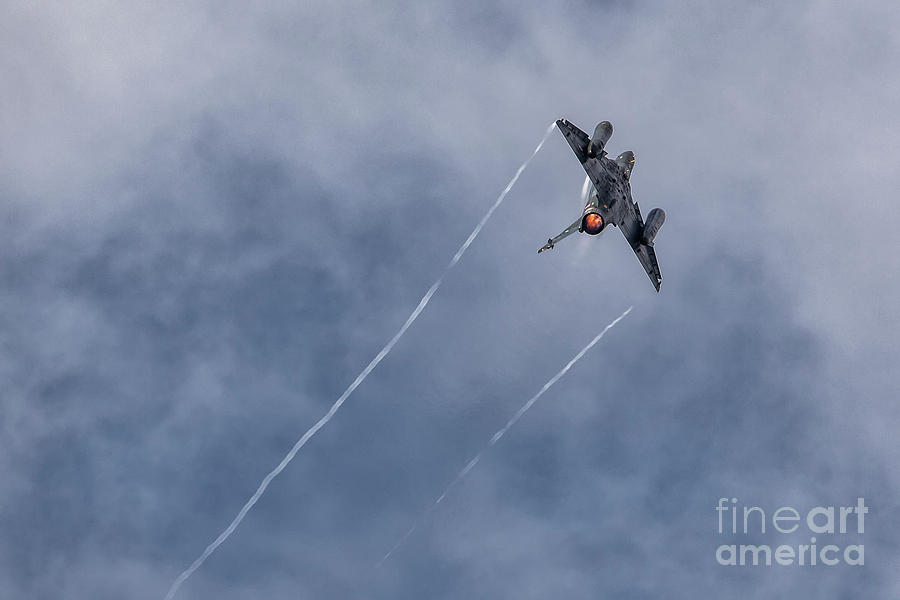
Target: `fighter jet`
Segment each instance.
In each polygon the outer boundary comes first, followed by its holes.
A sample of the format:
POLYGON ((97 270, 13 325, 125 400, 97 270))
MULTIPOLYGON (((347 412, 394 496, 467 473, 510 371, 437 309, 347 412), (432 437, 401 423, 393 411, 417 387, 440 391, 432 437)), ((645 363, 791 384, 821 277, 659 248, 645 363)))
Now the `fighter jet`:
POLYGON ((604 121, 598 124, 591 137, 567 120, 561 118, 556 123, 586 172, 592 188, 581 216, 557 236, 549 239, 546 245, 539 249, 538 253, 551 249, 562 239, 576 232, 598 235, 610 224, 620 229, 659 293, 662 279, 654 248, 654 239, 665 220, 665 212, 659 208, 653 209, 644 221, 637 203, 632 200, 629 180, 635 163, 635 154, 630 151, 623 152, 614 161, 608 158, 605 146, 612 134, 613 129, 610 122, 604 121))

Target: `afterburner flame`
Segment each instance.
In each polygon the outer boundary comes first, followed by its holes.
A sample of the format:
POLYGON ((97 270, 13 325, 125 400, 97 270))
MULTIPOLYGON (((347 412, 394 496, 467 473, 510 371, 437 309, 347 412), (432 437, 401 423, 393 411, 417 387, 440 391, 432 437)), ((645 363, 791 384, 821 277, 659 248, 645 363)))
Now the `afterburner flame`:
POLYGON ((583 224, 583 228, 586 233, 593 235, 600 233, 604 224, 601 215, 594 213, 590 213, 584 217, 583 224))

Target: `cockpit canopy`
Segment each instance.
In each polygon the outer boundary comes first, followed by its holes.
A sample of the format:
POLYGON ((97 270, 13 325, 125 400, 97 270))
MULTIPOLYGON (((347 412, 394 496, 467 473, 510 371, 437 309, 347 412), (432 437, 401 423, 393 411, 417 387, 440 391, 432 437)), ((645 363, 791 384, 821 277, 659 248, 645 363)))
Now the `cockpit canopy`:
POLYGON ((635 161, 635 154, 631 151, 625 151, 617 157, 616 162, 624 172, 626 177, 629 177, 633 169, 635 161))

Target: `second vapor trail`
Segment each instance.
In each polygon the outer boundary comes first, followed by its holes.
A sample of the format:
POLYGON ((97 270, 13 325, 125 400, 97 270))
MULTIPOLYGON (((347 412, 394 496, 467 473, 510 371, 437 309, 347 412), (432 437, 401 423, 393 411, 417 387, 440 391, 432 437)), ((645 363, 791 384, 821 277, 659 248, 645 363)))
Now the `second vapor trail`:
POLYGON ((597 335, 534 395, 516 412, 508 422, 491 437, 486 447, 471 460, 466 465, 456 476, 445 489, 429 507, 418 521, 414 524, 410 528, 378 562, 376 566, 380 566, 390 557, 445 498, 448 494, 478 463, 485 452, 499 441, 506 433, 537 401, 548 390, 561 378, 615 325, 631 312, 633 306, 631 306, 618 317, 611 322, 597 335))
POLYGON ((456 265, 495 211, 502 203, 522 173, 549 137, 556 125, 555 122, 549 125, 542 139, 533 152, 518 169, 513 177, 449 262, 440 276, 431 286, 401 327, 333 404, 326 414, 303 434, 277 466, 265 476, 257 489, 228 526, 213 542, 208 545, 197 559, 176 578, 165 596, 165 600, 172 600, 180 587, 234 531, 248 513, 258 501, 274 478, 284 470, 298 452, 334 415, 353 392, 385 357, 422 312, 441 285, 445 276, 456 265))

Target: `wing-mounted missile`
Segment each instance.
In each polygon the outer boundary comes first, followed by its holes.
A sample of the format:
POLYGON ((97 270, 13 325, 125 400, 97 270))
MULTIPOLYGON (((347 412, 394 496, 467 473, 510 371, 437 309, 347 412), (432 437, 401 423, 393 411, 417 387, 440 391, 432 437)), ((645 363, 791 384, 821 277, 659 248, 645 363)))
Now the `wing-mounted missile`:
POLYGON ((603 151, 606 144, 610 138, 613 132, 613 128, 610 122, 604 121, 596 126, 594 133, 587 146, 586 153, 587 157, 591 158, 595 158, 603 155, 603 151))
POLYGON ((659 230, 665 221, 665 212, 660 208, 654 208, 648 215, 643 228, 641 243, 645 245, 652 246, 655 238, 659 230))

